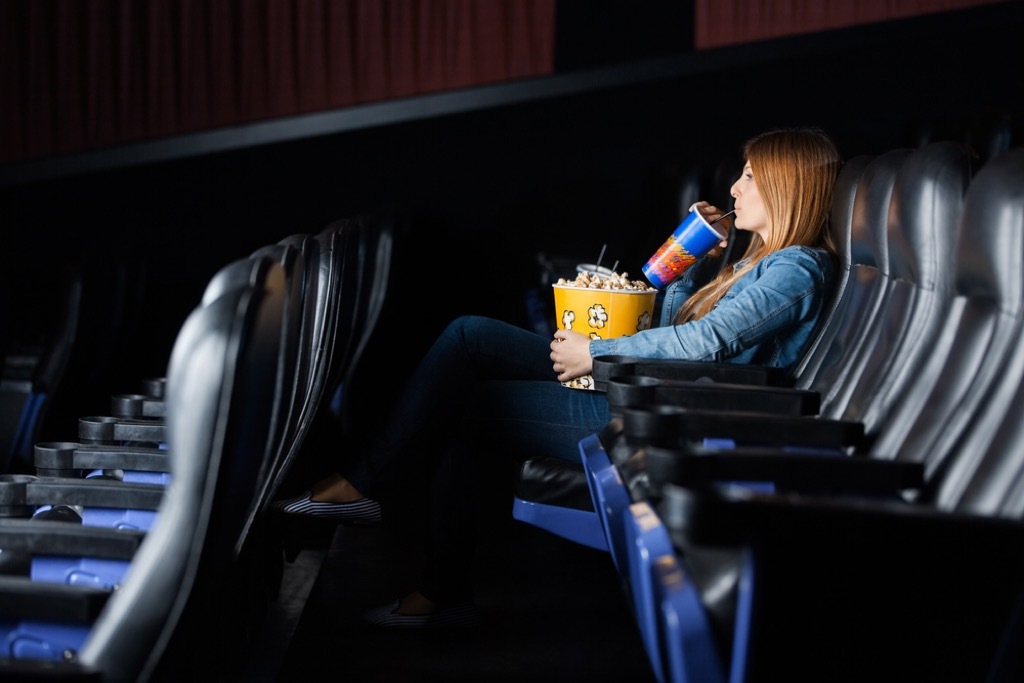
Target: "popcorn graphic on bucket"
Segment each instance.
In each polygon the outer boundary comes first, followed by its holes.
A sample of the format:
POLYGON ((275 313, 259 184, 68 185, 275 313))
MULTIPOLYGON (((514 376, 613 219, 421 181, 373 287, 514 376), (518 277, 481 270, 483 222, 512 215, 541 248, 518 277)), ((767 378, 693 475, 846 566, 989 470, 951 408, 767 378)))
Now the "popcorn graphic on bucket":
MULTIPOLYGON (((604 339, 632 335, 651 326, 657 291, 645 283, 638 281, 630 282, 625 274, 605 276, 594 274, 582 273, 573 281, 559 280, 553 286, 558 329, 572 330, 586 334, 592 339, 604 339)), ((590 374, 562 383, 566 387, 580 389, 594 389, 594 382, 590 374)))

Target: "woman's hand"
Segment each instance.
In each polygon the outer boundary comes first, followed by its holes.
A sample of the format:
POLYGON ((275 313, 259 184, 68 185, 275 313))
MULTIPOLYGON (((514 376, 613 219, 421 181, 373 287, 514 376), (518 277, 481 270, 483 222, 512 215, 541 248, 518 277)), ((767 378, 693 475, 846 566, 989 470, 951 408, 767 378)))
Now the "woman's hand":
POLYGON ((554 339, 550 344, 551 350, 550 358, 553 363, 553 368, 560 382, 568 381, 592 372, 593 363, 589 348, 590 338, 583 334, 567 330, 555 330, 554 339))
MULTIPOLYGON (((712 227, 717 231, 724 236, 719 245, 710 250, 707 255, 713 258, 720 258, 723 254, 725 249, 728 245, 728 237, 732 228, 733 220, 731 216, 718 221, 712 227)), ((713 205, 705 201, 698 201, 690 207, 690 210, 696 210, 710 223, 721 217, 725 213, 713 205)))

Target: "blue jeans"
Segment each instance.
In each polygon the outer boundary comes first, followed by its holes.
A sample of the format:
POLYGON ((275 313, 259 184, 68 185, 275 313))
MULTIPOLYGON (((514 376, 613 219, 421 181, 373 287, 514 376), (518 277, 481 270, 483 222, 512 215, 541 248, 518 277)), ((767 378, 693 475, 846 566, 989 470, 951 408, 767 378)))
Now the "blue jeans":
MULTIPOLYGON (((470 598, 471 566, 475 543, 478 497, 481 493, 478 475, 479 458, 523 459, 542 455, 580 462, 579 440, 604 428, 610 418, 604 393, 566 388, 557 381, 550 357, 550 338, 498 320, 476 316, 462 316, 448 325, 415 369, 384 427, 340 472, 365 495, 380 499, 398 481, 429 481, 431 497, 429 550, 423 594, 441 603, 457 602, 470 598)), ((501 494, 511 497, 511 486, 501 494)))
POLYGON ((558 382, 549 357, 551 339, 502 321, 476 316, 462 316, 448 325, 416 368, 384 429, 372 441, 371 447, 342 472, 362 493, 371 496, 388 482, 407 476, 409 467, 427 451, 454 437, 481 436, 481 443, 471 444, 480 457, 492 457, 497 454, 521 458, 543 455, 579 462, 578 441, 604 427, 610 418, 604 393, 565 388, 558 382))

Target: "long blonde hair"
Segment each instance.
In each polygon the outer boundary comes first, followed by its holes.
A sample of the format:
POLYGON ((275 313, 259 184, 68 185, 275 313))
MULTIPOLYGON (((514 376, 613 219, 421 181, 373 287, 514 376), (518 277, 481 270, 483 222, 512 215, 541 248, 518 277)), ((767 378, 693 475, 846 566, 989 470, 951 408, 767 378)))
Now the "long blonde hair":
POLYGON ((699 319, 711 311, 733 284, 770 253, 792 245, 800 245, 825 249, 834 257, 835 251, 828 224, 835 181, 842 163, 837 147, 827 134, 817 128, 796 128, 769 131, 753 137, 743 145, 743 158, 750 164, 758 190, 763 200, 769 228, 767 244, 755 233, 743 257, 743 265, 735 269, 726 267, 711 281, 696 292, 681 306, 675 318, 675 324, 699 319))

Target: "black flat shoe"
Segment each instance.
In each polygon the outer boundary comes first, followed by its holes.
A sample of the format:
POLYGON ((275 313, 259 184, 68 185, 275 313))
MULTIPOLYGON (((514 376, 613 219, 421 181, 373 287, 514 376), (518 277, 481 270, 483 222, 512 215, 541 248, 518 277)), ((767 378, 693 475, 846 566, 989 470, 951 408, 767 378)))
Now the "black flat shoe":
POLYGON ((440 608, 433 613, 425 615, 403 615, 396 612, 400 603, 398 599, 389 604, 368 610, 363 615, 363 620, 373 625, 390 628, 407 628, 411 629, 434 628, 463 628, 475 626, 478 622, 478 613, 475 604, 471 602, 440 608))
POLYGON ((378 523, 381 518, 381 507, 379 502, 369 498, 365 498, 355 501, 343 503, 321 502, 311 500, 312 492, 307 490, 299 497, 273 502, 270 508, 284 514, 308 517, 330 521, 347 522, 378 523))

